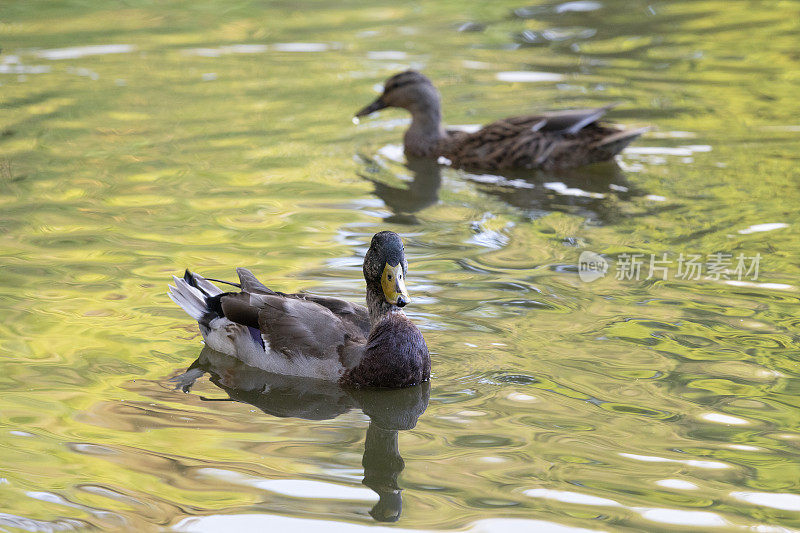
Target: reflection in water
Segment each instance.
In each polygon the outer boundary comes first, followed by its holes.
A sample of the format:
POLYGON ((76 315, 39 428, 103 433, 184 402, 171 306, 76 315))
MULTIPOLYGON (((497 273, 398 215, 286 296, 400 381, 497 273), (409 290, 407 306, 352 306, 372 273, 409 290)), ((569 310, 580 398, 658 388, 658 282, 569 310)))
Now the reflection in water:
MULTIPOLYGON (((475 183, 480 191, 496 198, 534 218, 553 211, 565 212, 606 223, 613 223, 620 215, 619 203, 648 194, 628 180, 623 170, 614 161, 577 168, 557 171, 519 170, 496 171, 491 174, 474 174, 460 171, 457 176, 475 183)), ((438 202, 443 170, 448 168, 434 160, 408 157, 405 168, 411 172, 411 176, 406 176, 403 171, 393 172, 391 168, 374 160, 365 160, 365 167, 360 176, 374 185, 374 194, 380 198, 393 215, 384 218, 386 222, 411 225, 420 223, 414 214, 438 202), (407 185, 397 187, 386 182, 401 179, 407 185)))
POLYGON ((207 401, 235 401, 247 403, 273 416, 318 420, 332 419, 354 408, 360 408, 370 419, 366 434, 363 459, 364 475, 363 483, 378 494, 379 500, 369 512, 376 521, 391 522, 399 519, 402 509, 402 490, 398 484, 398 477, 405 465, 398 448, 398 431, 412 429, 427 407, 429 398, 429 383, 403 389, 381 390, 346 390, 331 382, 273 374, 246 365, 237 359, 204 347, 196 361, 182 374, 172 379, 185 392, 189 392, 196 379, 209 372, 211 382, 227 392, 229 399, 219 400, 202 398, 207 401))
POLYGON ((392 211, 392 215, 383 219, 387 222, 402 224, 417 224, 418 222, 414 214, 429 206, 436 204, 439 200, 438 193, 441 183, 441 167, 435 160, 409 157, 405 167, 412 172, 411 180, 407 182, 407 187, 398 187, 390 185, 378 178, 380 174, 387 172, 384 167, 373 161, 368 161, 365 170, 360 176, 373 184, 375 195, 382 199, 386 206, 392 211))
POLYGON ((614 162, 589 165, 581 168, 556 171, 515 171, 503 172, 490 175, 468 174, 469 179, 478 183, 482 192, 500 199, 509 205, 522 210, 530 216, 536 218, 549 212, 558 211, 573 214, 607 223, 613 223, 619 216, 619 201, 627 201, 647 194, 629 181, 621 168, 614 162))

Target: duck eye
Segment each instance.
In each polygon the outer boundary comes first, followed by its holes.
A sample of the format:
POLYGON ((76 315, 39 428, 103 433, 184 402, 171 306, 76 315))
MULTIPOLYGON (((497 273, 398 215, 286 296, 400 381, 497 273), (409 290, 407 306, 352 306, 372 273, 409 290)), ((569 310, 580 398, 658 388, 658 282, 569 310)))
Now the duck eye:
POLYGON ((387 278, 390 282, 392 280, 392 276, 393 275, 389 274, 388 273, 387 278))

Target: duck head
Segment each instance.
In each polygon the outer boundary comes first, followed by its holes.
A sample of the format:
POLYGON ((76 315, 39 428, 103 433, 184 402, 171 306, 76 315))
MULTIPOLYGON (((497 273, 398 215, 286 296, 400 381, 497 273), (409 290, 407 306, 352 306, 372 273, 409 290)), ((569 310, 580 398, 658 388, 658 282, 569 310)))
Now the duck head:
POLYGON ((355 117, 362 117, 384 108, 391 107, 397 107, 407 109, 413 114, 433 109, 438 110, 440 105, 440 96, 438 91, 427 77, 413 69, 394 75, 385 82, 383 93, 377 99, 357 113, 355 117))
POLYGON ((365 257, 363 265, 363 273, 367 284, 368 292, 374 294, 387 303, 403 308, 410 300, 406 289, 405 280, 407 269, 403 243, 399 235, 390 231, 382 231, 373 236, 370 247, 365 257))

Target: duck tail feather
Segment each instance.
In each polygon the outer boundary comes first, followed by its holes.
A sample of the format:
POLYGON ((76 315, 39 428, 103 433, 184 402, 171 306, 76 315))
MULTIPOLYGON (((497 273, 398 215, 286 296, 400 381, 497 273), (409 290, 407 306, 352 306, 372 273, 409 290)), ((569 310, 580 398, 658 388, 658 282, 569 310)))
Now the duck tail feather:
POLYGON ((199 321, 210 311, 206 298, 207 296, 199 289, 187 282, 185 278, 179 278, 173 275, 174 286, 170 285, 168 294, 170 298, 193 318, 199 321))
POLYGON ((605 137, 594 144, 595 147, 605 146, 606 145, 616 143, 622 140, 626 140, 627 142, 631 142, 643 134, 651 130, 653 127, 643 127, 635 129, 619 131, 605 137))
POLYGON ((183 278, 186 283, 199 290, 206 296, 215 296, 221 294, 223 291, 198 274, 192 272, 187 269, 184 274, 183 278))
POLYGON ((632 130, 625 130, 614 133, 600 140, 590 147, 595 151, 603 152, 611 157, 619 153, 633 141, 643 134, 651 129, 650 127, 645 127, 632 130))

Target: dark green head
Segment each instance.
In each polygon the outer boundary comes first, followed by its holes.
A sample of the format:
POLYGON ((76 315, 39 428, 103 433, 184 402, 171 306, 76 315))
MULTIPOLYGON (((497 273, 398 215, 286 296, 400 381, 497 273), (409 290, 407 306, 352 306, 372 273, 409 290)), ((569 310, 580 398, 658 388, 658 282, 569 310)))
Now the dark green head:
POLYGON ((387 302, 403 308, 410 300, 405 285, 405 279, 407 271, 407 262, 405 258, 403 242, 398 234, 390 231, 382 231, 374 235, 364 260, 363 267, 363 274, 369 288, 376 290, 380 290, 387 302))

